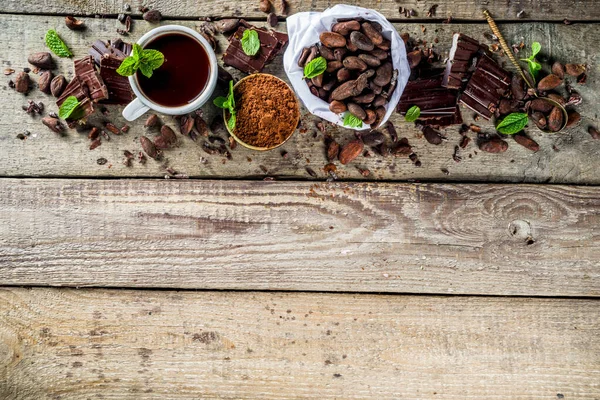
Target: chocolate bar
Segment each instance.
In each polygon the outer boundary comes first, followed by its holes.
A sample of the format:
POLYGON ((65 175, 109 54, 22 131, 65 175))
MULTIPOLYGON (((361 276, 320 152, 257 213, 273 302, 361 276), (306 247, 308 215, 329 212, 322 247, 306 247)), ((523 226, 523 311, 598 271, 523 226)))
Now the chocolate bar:
POLYGON ((468 79, 469 73, 473 71, 478 56, 489 53, 488 49, 477 41, 461 33, 457 33, 453 35, 453 41, 442 82, 442 86, 451 89, 461 89, 468 79))
POLYGON ((460 102, 486 119, 489 120, 498 106, 501 97, 504 96, 509 88, 511 79, 510 74, 499 66, 488 55, 482 55, 478 62, 475 71, 470 78, 466 87, 460 98, 460 102))
POLYGON ((56 103, 59 107, 70 96, 75 96, 80 102, 82 107, 85 111, 85 116, 89 115, 94 112, 93 103, 108 98, 108 91, 101 78, 96 71, 92 56, 88 56, 74 61, 74 76, 58 99, 56 103))
POLYGON ((254 73, 262 71, 265 65, 271 61, 286 46, 288 39, 287 34, 254 27, 240 26, 236 32, 229 39, 230 43, 226 51, 223 55, 223 62, 240 70, 247 73, 254 73), (244 53, 241 44, 241 39, 246 29, 252 29, 257 32, 260 42, 260 48, 258 53, 254 56, 249 56, 244 53))
POLYGON ((404 115, 412 106, 417 106, 421 109, 419 120, 421 124, 441 127, 456 124, 462 123, 462 117, 458 105, 458 91, 442 87, 442 81, 443 77, 441 71, 436 71, 428 77, 415 80, 408 82, 401 97, 397 107, 397 111, 404 115))
POLYGON ((101 59, 100 64, 100 76, 107 88, 108 92, 108 99, 102 100, 102 103, 109 104, 116 104, 125 105, 131 102, 135 97, 130 85, 128 78, 117 73, 116 71, 120 65, 123 59, 117 55, 111 54, 104 54, 101 59))
POLYGON ((112 55, 116 57, 121 60, 125 58, 131 53, 132 49, 132 44, 124 42, 120 39, 116 39, 112 41, 109 40, 107 44, 103 40, 98 40, 93 44, 88 53, 93 57, 95 62, 98 67, 101 63, 102 56, 107 55, 112 55))

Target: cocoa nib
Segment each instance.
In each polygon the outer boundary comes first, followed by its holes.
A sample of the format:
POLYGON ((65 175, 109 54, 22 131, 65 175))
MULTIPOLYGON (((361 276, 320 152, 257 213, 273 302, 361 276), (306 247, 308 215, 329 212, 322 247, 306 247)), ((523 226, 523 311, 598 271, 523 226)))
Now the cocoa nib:
POLYGON ((120 135, 121 133, 119 128, 112 123, 110 122, 108 122, 104 125, 107 130, 116 135, 120 135))
POLYGON ((77 19, 73 16, 69 16, 65 17, 65 25, 71 30, 81 30, 85 29, 85 25, 83 21, 77 19))
POLYGON ((28 60, 29 63, 41 69, 53 69, 53 62, 51 54, 48 52, 36 52, 38 53, 33 53, 29 55, 28 60))
POLYGON ((41 102, 35 103, 34 101, 30 100, 29 100, 27 105, 22 107, 24 111, 25 111, 29 114, 40 114, 43 112, 44 108, 44 104, 41 102))
POLYGON ((49 117, 45 117, 43 118, 42 119, 42 123, 55 133, 59 133, 59 134, 63 132, 64 128, 63 126, 57 118, 49 117))

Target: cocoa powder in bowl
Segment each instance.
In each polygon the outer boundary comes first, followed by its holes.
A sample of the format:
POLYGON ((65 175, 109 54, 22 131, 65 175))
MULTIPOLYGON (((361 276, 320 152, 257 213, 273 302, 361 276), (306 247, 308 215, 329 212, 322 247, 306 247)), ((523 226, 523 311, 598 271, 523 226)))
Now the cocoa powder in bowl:
POLYGON ((278 78, 267 74, 255 74, 247 77, 239 82, 234 88, 234 92, 236 107, 236 125, 233 133, 239 140, 248 145, 263 149, 271 149, 285 142, 296 129, 300 115, 297 99, 287 84, 278 78))

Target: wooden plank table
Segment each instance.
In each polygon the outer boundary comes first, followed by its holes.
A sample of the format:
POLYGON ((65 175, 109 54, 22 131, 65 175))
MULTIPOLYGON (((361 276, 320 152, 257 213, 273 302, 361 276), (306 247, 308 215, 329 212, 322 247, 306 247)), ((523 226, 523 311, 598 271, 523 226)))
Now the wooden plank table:
MULTIPOLYGON (((555 136, 527 130, 542 148, 535 154, 513 142, 503 156, 480 152, 473 143, 464 151, 462 163, 451 160, 459 137, 456 127, 445 130, 449 140, 438 147, 429 144, 397 114, 392 117, 400 136, 408 138, 423 165, 418 169, 406 158, 363 157, 337 171, 337 182, 326 182, 323 134, 333 134, 342 144, 353 138, 353 131, 326 126, 326 133, 317 129, 315 117, 302 110, 303 133, 299 132, 280 150, 258 153, 237 146, 229 160, 202 152, 201 143, 181 137, 178 148, 167 152, 167 165, 191 180, 165 180, 165 163, 122 165, 123 150, 140 151, 138 137, 148 133, 139 120, 128 131, 90 152, 87 136, 73 131, 58 137, 20 109, 27 99, 42 100, 51 112, 53 99, 34 88, 26 98, 8 87, 9 75, 1 82, 0 108, 0 399, 401 399, 600 399, 600 187, 600 144, 587 133, 588 126, 600 126, 598 111, 598 53, 600 12, 595 1, 439 1, 435 16, 425 16, 434 2, 378 0, 350 2, 379 10, 398 28, 432 44, 445 58, 453 32, 463 32, 488 44, 481 8, 487 7, 497 19, 509 43, 540 41, 543 61, 582 62, 591 66, 587 85, 575 85, 582 98, 582 123, 555 136), (398 10, 399 6, 415 9, 416 17, 406 19, 398 10), (23 141, 16 137, 27 130, 32 134, 23 141), (364 177, 358 168, 372 171, 364 177)), ((141 0, 58 0, 49 2, 7 0, 0 3, 0 61, 3 68, 23 69, 29 53, 44 50, 43 35, 55 27, 77 56, 85 55, 92 40, 116 38, 117 16, 129 4, 133 21, 132 42, 154 26, 140 19, 141 0), (64 15, 80 15, 88 29, 72 33, 63 26, 64 15)), ((198 27, 204 18, 243 17, 261 26, 266 18, 254 0, 157 0, 147 4, 163 12, 163 23, 198 27)), ((338 2, 290 0, 290 13, 324 9, 338 2)), ((120 107, 108 107, 108 114, 93 117, 92 124, 109 120, 121 127, 120 107)), ((265 70, 285 79, 280 55, 265 70)), ((71 60, 55 58, 58 71, 72 77, 71 60)), ((218 112, 209 104, 202 109, 208 121, 218 112)), ((493 124, 476 121, 485 130, 493 131, 493 124)), ((160 116, 165 123, 176 126, 173 117, 160 116)), ((220 55, 227 40, 218 35, 220 55)), ((472 122, 472 114, 463 110, 465 121, 472 122)), ((286 31, 284 18, 276 29, 286 31)))

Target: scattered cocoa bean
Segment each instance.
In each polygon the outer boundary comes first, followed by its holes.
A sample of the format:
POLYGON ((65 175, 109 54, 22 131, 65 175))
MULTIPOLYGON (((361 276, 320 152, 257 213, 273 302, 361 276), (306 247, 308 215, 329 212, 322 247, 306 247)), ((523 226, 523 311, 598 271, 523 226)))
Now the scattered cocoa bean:
POLYGON ((359 31, 353 31, 350 35, 350 42, 358 49, 365 51, 369 51, 373 50, 375 46, 371 39, 361 32, 359 31))
POLYGON ((154 127, 160 124, 160 120, 158 116, 156 114, 152 114, 150 115, 149 115, 145 122, 144 126, 145 128, 149 128, 154 127))
POLYGON ((148 22, 151 23, 158 23, 162 19, 162 15, 160 11, 155 9, 147 11, 143 14, 143 19, 148 22))
POLYGON ((151 140, 144 136, 141 136, 139 140, 142 147, 142 148, 147 155, 155 160, 160 158, 160 154, 162 154, 157 149, 155 145, 151 140))
POLYGON ((592 126, 588 127, 588 132, 592 137, 592 138, 597 140, 600 139, 600 131, 598 131, 595 127, 592 126))
MULTIPOLYGON (((380 32, 382 31, 376 29, 370 22, 363 22, 361 26, 363 34, 367 36, 374 45, 381 45, 384 39, 380 32)), ((356 46, 360 48, 358 45, 356 46)))
POLYGON ((346 41, 345 37, 337 33, 333 32, 324 32, 320 34, 320 40, 323 45, 331 48, 342 47, 346 46, 346 41))
POLYGON ((38 53, 33 53, 29 55, 28 60, 29 63, 41 69, 52 69, 54 64, 52 58, 51 54, 48 52, 36 52, 38 53))
POLYGON ((269 13, 267 17, 267 23, 272 27, 276 27, 278 23, 278 18, 276 14, 274 13, 269 13))
POLYGON ((344 112, 348 109, 347 108, 346 104, 342 102, 337 100, 334 100, 330 103, 329 108, 333 113, 339 114, 344 112))
POLYGON ((548 118, 548 127, 550 131, 556 132, 560 130, 562 128, 564 119, 563 113, 561 109, 557 107, 554 107, 551 112, 548 118))
POLYGON ((67 83, 66 78, 62 75, 57 75, 57 76, 53 78, 50 84, 50 90, 53 96, 58 98, 62 93, 67 85, 67 83))
POLYGON ((195 128, 198 133, 202 136, 206 137, 209 133, 209 129, 207 124, 203 118, 199 115, 196 115, 195 120, 195 128))
POLYGON ((42 123, 55 133, 62 133, 64 129, 63 125, 60 123, 59 119, 51 117, 46 117, 42 118, 42 123))
POLYGON ((543 99, 539 98, 532 100, 530 104, 530 108, 534 111, 538 111, 543 113, 545 114, 550 112, 554 108, 553 104, 543 99))
POLYGON ((51 87, 51 82, 53 78, 53 73, 49 70, 45 70, 47 71, 42 72, 38 80, 38 86, 41 91, 49 95, 51 87))
POLYGON ((539 81, 537 86, 539 91, 547 91, 552 90, 561 85, 564 82, 558 76, 553 74, 549 74, 549 75, 545 77, 539 81))
POLYGON ((356 31, 360 30, 360 26, 361 27, 359 22, 355 20, 350 20, 352 21, 339 22, 333 25, 331 29, 334 32, 342 35, 345 36, 349 35, 352 31, 356 31))
POLYGON ((168 149, 176 145, 177 141, 177 137, 174 131, 167 125, 163 125, 160 130, 160 134, 154 138, 154 143, 156 148, 161 149, 168 149))
POLYGON ((328 144, 327 148, 327 152, 326 157, 327 155, 327 160, 331 162, 337 159, 339 153, 340 147, 339 142, 338 144, 335 140, 331 140, 328 144))
POLYGON ((505 152, 508 148, 508 143, 502 139, 498 136, 494 136, 489 139, 481 142, 480 142, 478 147, 483 151, 490 153, 501 153, 505 152))
POLYGON ((407 53, 407 57, 410 69, 411 68, 412 69, 416 67, 420 64, 421 61, 423 56, 423 52, 420 50, 417 50, 407 53))
POLYGON ((348 110, 349 112, 361 120, 365 120, 365 119, 367 115, 365 111, 362 107, 355 103, 349 103, 347 104, 348 110))
POLYGON ((565 68, 560 62, 556 61, 552 66, 551 69, 552 73, 561 79, 564 79, 565 72, 565 68))
POLYGON ((586 70, 586 65, 584 64, 567 64, 565 65, 566 73, 572 76, 577 77, 584 73, 586 70))
POLYGON ((238 27, 240 22, 240 20, 236 18, 227 18, 229 19, 225 19, 219 20, 214 22, 216 30, 221 33, 226 33, 232 31, 238 27))
POLYGON ((359 135, 361 139, 365 145, 373 147, 378 146, 383 143, 384 143, 385 139, 385 136, 380 131, 376 130, 371 130, 370 132, 363 134, 359 135))
POLYGON ((194 126, 194 122, 195 122, 193 117, 184 115, 180 118, 179 123, 180 130, 181 134, 186 136, 189 135, 192 130, 194 126))
POLYGON ((102 143, 100 138, 98 138, 94 140, 90 143, 89 150, 93 150, 101 145, 101 143, 102 143))
POLYGON ((359 156, 362 152, 364 148, 364 143, 360 140, 356 139, 349 142, 343 147, 339 153, 339 160, 341 164, 345 165, 349 163, 359 156))
POLYGON ((520 134, 517 134, 513 135, 514 140, 521 145, 534 152, 536 152, 539 150, 539 146, 537 142, 523 134, 518 133, 520 134))
POLYGON ((545 116, 540 112, 536 112, 531 113, 531 118, 539 129, 544 130, 546 129, 547 125, 547 120, 545 116))
POLYGON ((121 134, 120 129, 110 122, 106 122, 104 125, 107 130, 116 135, 120 135, 121 134))
POLYGON ((421 129, 425 138, 429 143, 434 145, 438 145, 442 143, 444 138, 440 132, 430 126, 426 125, 417 125, 419 129, 421 129))
POLYGON ((29 90, 30 83, 30 79, 29 75, 25 72, 21 71, 23 72, 19 72, 15 79, 15 90, 20 93, 27 93, 29 90))
POLYGON ((74 16, 69 16, 65 17, 65 25, 71 30, 81 30, 85 29, 85 25, 83 21, 84 20, 79 20, 74 17, 74 16))
POLYGON ((271 4, 269 0, 260 0, 259 3, 259 8, 261 12, 265 13, 269 13, 271 9, 271 4))
POLYGON ((100 133, 97 127, 92 127, 88 135, 88 139, 93 140, 94 140, 98 138, 100 133))
POLYGON ((288 10, 289 6, 287 0, 278 0, 276 4, 277 4, 277 11, 278 11, 280 15, 285 16, 288 14, 288 10))
POLYGON ((568 113, 568 118, 566 126, 568 128, 576 125, 580 122, 581 118, 581 116, 578 112, 574 111, 572 111, 568 113))

